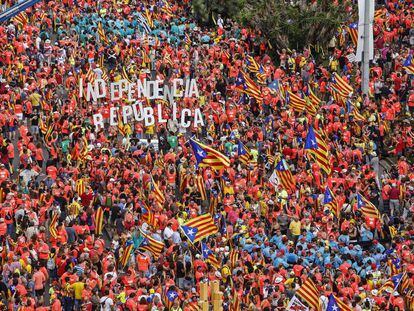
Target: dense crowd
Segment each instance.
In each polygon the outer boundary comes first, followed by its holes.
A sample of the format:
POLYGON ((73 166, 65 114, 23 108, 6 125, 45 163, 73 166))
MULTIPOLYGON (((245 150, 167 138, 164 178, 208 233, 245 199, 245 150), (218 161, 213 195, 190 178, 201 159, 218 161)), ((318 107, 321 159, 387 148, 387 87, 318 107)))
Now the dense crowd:
MULTIPOLYGON (((345 23, 325 49, 325 59, 312 49, 276 51, 258 32, 217 15, 214 28, 200 27, 192 17, 189 1, 106 1, 63 0, 40 2, 18 17, 0 26, 0 123, 1 127, 0 202, 0 235, 1 251, 0 298, 2 310, 175 310, 198 310, 200 282, 219 280, 224 310, 284 310, 309 278, 316 285, 321 310, 327 310, 332 293, 351 310, 414 310, 414 231, 413 120, 414 106, 413 73, 407 69, 406 60, 413 56, 413 2, 392 0, 377 8, 374 27, 375 53, 371 66, 369 97, 361 94, 360 69, 351 57, 356 49, 345 23), (170 118, 173 109, 164 101, 166 123, 146 126, 141 122, 108 126, 109 108, 132 104, 127 99, 87 101, 79 96, 79 80, 86 81, 101 78, 107 81, 147 79, 151 80, 196 79, 200 94, 199 98, 176 98, 177 110, 202 108, 205 126, 186 128, 170 118), (217 170, 197 164, 190 139, 211 147, 229 158, 230 165, 217 170), (210 213, 218 231, 194 244, 180 227, 198 216, 210 213), (328 150, 328 171, 307 149, 307 138, 310 128, 323 134, 328 150), (311 92, 317 105, 301 111, 292 106, 292 100, 308 98, 311 92), (335 88, 334 74, 353 88, 346 94, 335 88), (107 126, 96 131, 91 117, 102 112, 107 126), (288 181, 272 177, 281 164, 291 174, 288 181), (378 211, 378 217, 368 217, 361 207, 361 194, 365 203, 378 211), (240 76, 254 83, 260 94, 255 93, 250 86, 241 91, 240 76), (153 249, 154 241, 163 243, 161 252, 153 249), (241 149, 247 151, 248 158, 242 158, 241 149), (335 206, 326 200, 330 196, 334 198, 335 206), (205 256, 205 249, 210 250, 212 256, 205 256)), ((299 299, 311 310, 316 308, 299 294, 299 299)), ((350 0, 349 11, 354 13, 358 10, 350 0)), ((143 104, 155 106, 156 100, 145 100, 143 104)))

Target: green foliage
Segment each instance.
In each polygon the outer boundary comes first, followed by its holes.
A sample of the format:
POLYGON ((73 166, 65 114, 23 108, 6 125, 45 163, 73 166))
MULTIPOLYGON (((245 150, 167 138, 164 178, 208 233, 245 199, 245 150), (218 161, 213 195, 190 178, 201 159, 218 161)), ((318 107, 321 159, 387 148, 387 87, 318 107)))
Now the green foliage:
POLYGON ((311 1, 293 1, 295 4, 286 4, 291 1, 275 0, 193 0, 193 9, 196 17, 203 23, 211 23, 211 18, 212 14, 215 16, 220 13, 225 17, 229 17, 245 26, 251 27, 262 32, 263 35, 271 42, 272 46, 278 49, 285 48, 300 49, 311 44, 314 45, 318 44, 324 46, 334 36, 340 24, 346 20, 346 13, 345 11, 346 1, 339 1, 341 4, 334 4, 332 0, 319 0, 312 4, 311 1))

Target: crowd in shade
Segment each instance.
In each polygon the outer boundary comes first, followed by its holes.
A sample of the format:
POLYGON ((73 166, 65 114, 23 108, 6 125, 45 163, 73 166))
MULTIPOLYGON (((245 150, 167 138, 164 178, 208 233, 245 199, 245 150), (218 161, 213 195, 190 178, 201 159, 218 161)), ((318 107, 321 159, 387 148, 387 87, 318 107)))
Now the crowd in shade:
POLYGON ((191 4, 189 0, 173 1, 166 0, 122 1, 59 0, 42 1, 0 26, 0 218, 0 310, 27 311, 126 310, 200 310, 200 283, 218 281, 223 297, 223 310, 357 310, 414 310, 414 178, 413 171, 414 63, 413 1, 387 0, 376 5, 374 28, 374 56, 371 63, 369 95, 362 95, 360 67, 355 60, 357 34, 353 25, 358 9, 354 1, 347 1, 349 16, 326 47, 278 50, 257 31, 216 14, 213 27, 200 26, 191 14, 191 4), (78 89, 101 78, 106 82, 160 80, 167 86, 175 79, 196 80, 199 97, 174 97, 174 101, 139 98, 142 106, 155 108, 161 103, 166 123, 123 122, 120 116, 117 125, 110 125, 110 108, 134 104, 126 94, 119 99, 104 98, 88 101, 78 89), (204 124, 187 127, 173 116, 173 103, 180 112, 201 110, 204 124), (92 115, 102 114, 106 126, 96 128, 92 115))

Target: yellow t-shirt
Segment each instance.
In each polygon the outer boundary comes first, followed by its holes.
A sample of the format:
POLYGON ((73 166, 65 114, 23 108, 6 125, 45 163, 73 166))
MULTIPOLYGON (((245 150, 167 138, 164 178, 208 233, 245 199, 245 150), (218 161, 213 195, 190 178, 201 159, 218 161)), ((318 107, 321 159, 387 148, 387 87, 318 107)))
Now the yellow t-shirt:
POLYGON ((289 231, 290 229, 291 234, 296 235, 300 235, 301 231, 301 222, 299 221, 292 221, 289 226, 289 231))
POLYGON ((84 287, 85 289, 85 284, 82 282, 76 282, 71 285, 71 286, 74 292, 74 298, 80 300, 82 299, 82 294, 84 287))

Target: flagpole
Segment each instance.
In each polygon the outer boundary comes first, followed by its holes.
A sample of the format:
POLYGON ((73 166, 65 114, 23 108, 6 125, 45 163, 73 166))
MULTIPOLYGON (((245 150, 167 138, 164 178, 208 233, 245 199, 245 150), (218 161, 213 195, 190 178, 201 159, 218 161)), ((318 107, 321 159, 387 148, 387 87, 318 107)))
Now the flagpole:
POLYGON ((370 33, 370 28, 372 27, 370 19, 370 15, 371 1, 375 0, 365 0, 364 11, 364 29, 363 40, 362 63, 362 90, 363 94, 368 95, 369 91, 369 64, 370 54, 369 50, 372 43, 370 44, 371 37, 369 37, 370 33))

